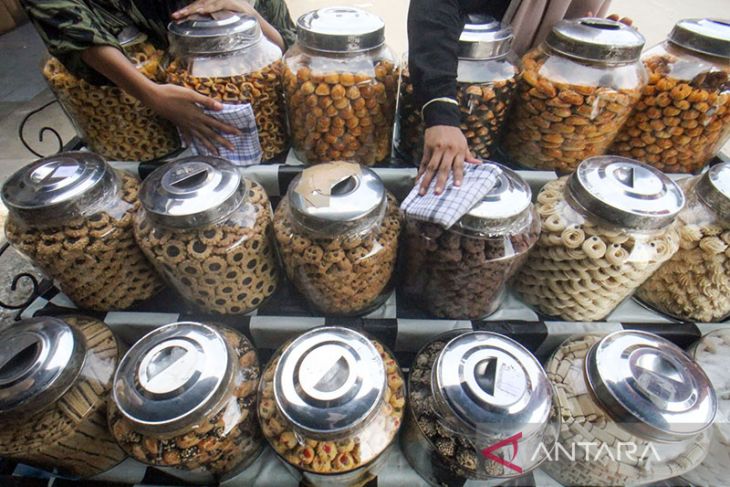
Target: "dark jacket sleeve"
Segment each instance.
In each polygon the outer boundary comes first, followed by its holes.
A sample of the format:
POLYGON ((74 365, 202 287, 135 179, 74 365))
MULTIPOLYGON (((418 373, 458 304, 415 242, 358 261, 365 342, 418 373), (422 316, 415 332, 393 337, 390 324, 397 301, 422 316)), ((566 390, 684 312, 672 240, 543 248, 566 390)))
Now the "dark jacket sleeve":
POLYGON ((285 42, 286 48, 290 47, 296 41, 296 28, 292 20, 285 0, 259 0, 255 5, 256 9, 263 18, 267 20, 281 35, 285 42))

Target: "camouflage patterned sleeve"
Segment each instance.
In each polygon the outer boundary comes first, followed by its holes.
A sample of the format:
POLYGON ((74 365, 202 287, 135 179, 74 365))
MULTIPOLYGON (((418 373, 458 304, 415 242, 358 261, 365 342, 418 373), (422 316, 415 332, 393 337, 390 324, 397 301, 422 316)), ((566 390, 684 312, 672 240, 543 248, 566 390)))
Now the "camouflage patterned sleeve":
POLYGON ((279 32, 283 38, 286 44, 286 48, 290 47, 296 41, 296 28, 292 20, 285 0, 258 0, 255 5, 257 12, 279 32))

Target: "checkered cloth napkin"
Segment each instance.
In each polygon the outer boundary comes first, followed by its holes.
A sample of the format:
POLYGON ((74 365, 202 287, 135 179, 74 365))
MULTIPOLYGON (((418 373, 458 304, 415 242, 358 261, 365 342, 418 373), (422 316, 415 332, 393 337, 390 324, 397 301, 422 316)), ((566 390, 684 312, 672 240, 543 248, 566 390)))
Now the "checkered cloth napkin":
MULTIPOLYGON (((205 114, 239 129, 243 135, 220 134, 226 139, 232 143, 234 147, 233 152, 225 147, 217 147, 220 157, 230 160, 234 165, 245 166, 260 164, 262 157, 262 151, 259 139, 254 112, 251 105, 247 104, 224 104, 222 111, 204 110, 205 114)), ((193 149, 197 154, 212 155, 202 143, 201 145, 197 140, 193 140, 193 149)))
POLYGON ((476 164, 464 164, 464 176, 461 186, 453 186, 453 173, 449 175, 443 192, 439 196, 434 193, 437 178, 433 179, 426 194, 420 197, 418 193, 423 175, 403 202, 401 208, 407 216, 417 220, 426 221, 438 224, 448 229, 488 194, 496 182, 500 169, 491 163, 476 164))

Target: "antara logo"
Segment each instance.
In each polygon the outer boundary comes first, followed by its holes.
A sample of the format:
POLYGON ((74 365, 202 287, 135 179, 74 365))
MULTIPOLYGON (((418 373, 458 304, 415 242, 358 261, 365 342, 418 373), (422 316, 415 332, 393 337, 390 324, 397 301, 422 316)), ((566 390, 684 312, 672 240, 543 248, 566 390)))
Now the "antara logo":
POLYGON ((513 448, 513 453, 512 457, 513 459, 517 457, 519 446, 519 441, 522 437, 522 432, 519 433, 498 442, 482 450, 482 454, 485 458, 495 462, 520 474, 523 473, 523 469, 517 465, 503 458, 501 458, 493 453, 494 452, 511 444, 513 448))

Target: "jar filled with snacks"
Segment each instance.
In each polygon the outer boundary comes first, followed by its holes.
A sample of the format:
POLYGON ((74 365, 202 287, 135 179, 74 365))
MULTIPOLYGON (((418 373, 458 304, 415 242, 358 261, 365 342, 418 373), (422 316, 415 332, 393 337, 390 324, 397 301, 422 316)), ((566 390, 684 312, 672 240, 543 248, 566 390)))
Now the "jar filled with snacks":
POLYGON ((563 486, 583 486, 644 485, 684 474, 701 464, 711 443, 711 426, 717 410, 716 394, 703 369, 681 349, 665 339, 649 333, 625 330, 602 337, 593 335, 573 337, 562 344, 548 361, 546 369, 555 389, 555 402, 561 413, 562 422, 558 445, 549 460, 541 468, 563 486))
POLYGON ((328 315, 354 315, 363 314, 380 306, 390 294, 402 219, 396 198, 387 192, 380 178, 371 170, 361 165, 348 162, 333 162, 307 168, 293 180, 286 195, 277 208, 274 217, 274 228, 280 254, 288 277, 309 302, 320 311, 328 315))
POLYGON ((50 317, 33 318, 16 322, 0 334, 0 456, 66 475, 87 478, 108 471, 124 460, 127 456, 117 445, 108 430, 106 422, 107 400, 111 390, 113 374, 120 356, 119 346, 112 332, 103 322, 89 317, 71 315, 58 318, 50 317))
MULTIPOLYGON (((58 59, 51 57, 43 64, 42 73, 55 96, 89 149, 109 159, 131 161, 146 161, 161 158, 180 148, 180 143, 177 132, 173 124, 159 116, 137 99, 113 85, 94 85, 70 73, 58 59)), ((160 64, 164 54, 146 40, 146 36, 135 29, 126 28, 119 34, 118 39, 127 57, 141 74, 152 81, 160 82, 160 64)))
POLYGON ((361 486, 373 479, 386 460, 401 424, 405 405, 405 383, 400 369, 392 354, 378 342, 350 329, 338 327, 322 327, 309 331, 283 346, 276 352, 264 371, 258 395, 258 416, 264 436, 286 466, 303 478, 305 485, 322 486, 361 486))
POLYGON ((187 87, 227 105, 249 105, 255 119, 255 127, 262 153, 262 160, 269 160, 289 149, 284 104, 281 89, 281 50, 264 36, 257 20, 253 17, 227 11, 210 16, 194 16, 180 22, 171 22, 168 27, 171 50, 173 58, 166 68, 167 82, 187 87))
POLYGON ((8 179, 2 189, 2 199, 9 212, 5 227, 8 242, 25 255, 44 273, 79 307, 99 311, 129 308, 136 303, 151 297, 162 288, 162 283, 134 240, 132 225, 133 216, 139 205, 137 198, 140 181, 129 173, 115 171, 98 155, 88 152, 67 152, 41 159, 22 168, 8 179))
POLYGON ((665 175, 653 167, 619 156, 601 156, 584 160, 574 174, 547 183, 538 194, 536 207, 542 223, 542 232, 537 243, 514 280, 514 286, 525 302, 544 314, 571 321, 597 321, 604 318, 679 250, 680 239, 675 219, 686 201, 681 189, 665 175))
POLYGON ((522 59, 523 71, 519 80, 515 105, 502 147, 511 161, 522 167, 539 170, 554 170, 562 174, 573 172, 582 160, 605 153, 641 96, 641 91, 647 81, 647 74, 639 59, 645 40, 639 32, 617 21, 595 18, 585 18, 576 20, 563 20, 554 27, 542 45, 526 54, 522 59))
POLYGON ((730 136, 730 22, 708 19, 686 19, 678 22, 665 42, 647 51, 642 57, 649 74, 649 81, 635 110, 617 137, 611 149, 611 153, 627 156, 653 165, 667 172, 678 173, 698 173, 722 148, 730 136))
POLYGON ((663 313, 682 320, 706 322, 722 322, 730 315, 730 216, 730 162, 714 166, 702 176, 684 179, 678 183, 686 196, 687 204, 678 217, 680 241, 680 249, 668 262, 661 267, 638 290, 636 295, 642 302, 663 313))
POLYGON ((135 219, 134 231, 138 244, 168 283, 190 302, 206 312, 222 314, 238 314, 247 313, 259 307, 275 290, 278 283, 278 270, 272 231, 272 212, 269 200, 263 188, 256 182, 243 178, 234 166, 225 159, 206 156, 193 156, 168 163, 150 174, 142 184, 140 191, 141 208, 135 219))
POLYGON ((284 85, 293 147, 298 158, 305 163, 312 164, 340 160, 347 160, 371 166, 388 158, 391 152, 391 143, 396 101, 397 81, 399 75, 394 56, 384 42, 384 22, 377 16, 353 7, 326 7, 302 15, 297 21, 297 41, 284 56, 284 85))
POLYGON ((124 356, 114 377, 113 393, 108 416, 109 428, 119 444, 131 457, 189 481, 207 483, 238 473, 256 459, 262 447, 255 411, 256 394, 260 373, 257 355, 248 339, 234 330, 205 323, 179 322, 161 327, 143 337, 124 356))
POLYGON ((530 186, 516 173, 498 164, 490 163, 498 168, 498 177, 491 191, 452 227, 446 230, 438 224, 410 219, 406 220, 404 246, 405 244, 404 291, 414 301, 438 318, 476 320, 488 316, 498 309, 503 300, 508 281, 526 259, 529 251, 537 241, 540 233, 540 220, 532 204, 530 186))
MULTIPOLYGON (((461 127, 473 156, 487 160, 494 152, 493 147, 499 138, 514 95, 519 68, 519 59, 511 50, 513 36, 511 27, 500 23, 491 17, 479 15, 470 15, 459 39, 459 59, 457 71, 457 89, 456 96, 461 114, 461 127)), ((400 156, 418 166, 422 157, 424 130, 420 107, 414 98, 414 89, 406 67, 401 73, 399 93, 399 105, 397 147, 400 156)))

